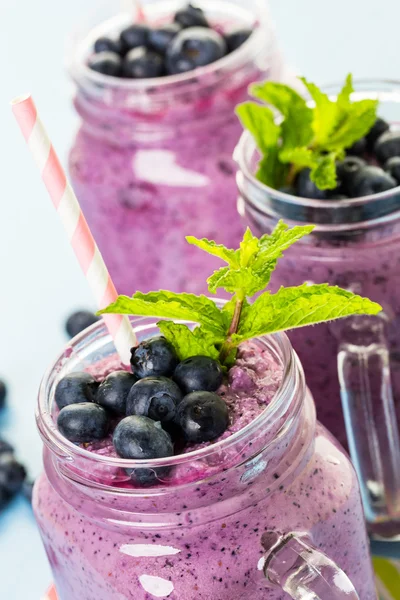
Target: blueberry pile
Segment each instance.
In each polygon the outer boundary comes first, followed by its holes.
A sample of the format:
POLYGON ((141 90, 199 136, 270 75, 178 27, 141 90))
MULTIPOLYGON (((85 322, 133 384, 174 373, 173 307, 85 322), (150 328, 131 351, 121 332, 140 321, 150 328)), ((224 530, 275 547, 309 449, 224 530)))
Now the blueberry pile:
POLYGON ((295 185, 295 190, 287 189, 281 190, 302 197, 324 200, 342 200, 376 194, 392 189, 400 185, 400 130, 391 130, 389 124, 379 117, 369 133, 348 149, 346 158, 336 164, 338 184, 334 190, 319 190, 310 178, 310 169, 305 169, 299 173, 295 185))
POLYGON ((88 66, 93 70, 108 76, 137 79, 152 78, 185 73, 214 62, 239 48, 250 37, 252 30, 242 28, 236 29, 224 35, 211 28, 202 9, 190 4, 175 14, 173 21, 158 28, 152 28, 145 24, 134 24, 122 31, 118 39, 103 37, 96 40, 93 53, 88 62, 88 66))
MULTIPOLYGON (((27 474, 25 468, 16 460, 13 447, 6 441, 0 439, 0 510, 6 507, 12 498, 21 492, 31 501, 33 483, 26 479, 27 474)), ((7 389, 4 381, 0 380, 0 409, 4 408, 7 394, 7 389)))
MULTIPOLYGON (((57 420, 59 431, 70 441, 83 444, 103 439, 112 432, 114 448, 120 457, 128 459, 144 459, 148 460, 173 456, 183 449, 186 443, 200 443, 215 440, 227 429, 229 422, 228 408, 222 398, 215 393, 223 382, 223 372, 218 362, 205 356, 195 356, 180 362, 173 347, 162 337, 154 337, 132 349, 131 366, 132 372, 118 371, 112 373, 99 383, 86 372, 71 373, 60 380, 55 391, 55 402, 60 410, 57 420)), ((138 469, 132 476, 141 483, 149 483, 151 479, 146 469, 138 469)))

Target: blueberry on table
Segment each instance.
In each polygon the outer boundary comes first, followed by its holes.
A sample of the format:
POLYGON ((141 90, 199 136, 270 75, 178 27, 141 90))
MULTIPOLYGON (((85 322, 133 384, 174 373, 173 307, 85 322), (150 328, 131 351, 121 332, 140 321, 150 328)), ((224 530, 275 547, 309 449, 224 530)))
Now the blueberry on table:
POLYGON ((0 438, 0 455, 4 453, 13 453, 14 451, 14 450, 13 446, 4 440, 1 440, 0 438))
POLYGON ((252 34, 252 30, 245 28, 239 28, 232 31, 225 35, 226 45, 227 43, 228 52, 232 52, 240 47, 249 39, 252 34))
POLYGON ((357 172, 367 165, 366 161, 358 157, 352 156, 348 156, 343 160, 337 163, 336 166, 337 177, 340 182, 340 193, 342 192, 347 195, 351 195, 352 193, 353 180, 357 172))
POLYGON ((205 66, 214 62, 226 55, 227 51, 226 43, 223 37, 214 30, 195 27, 181 31, 175 38, 168 48, 167 53, 167 69, 170 74, 177 74, 193 70, 198 67, 205 66))
POLYGON ((171 421, 175 416, 177 406, 182 399, 183 395, 178 385, 171 380, 165 377, 147 377, 137 382, 131 389, 127 400, 126 411, 126 415, 135 415, 148 417, 154 421, 167 422, 171 421))
POLYGON ((395 156, 400 156, 400 131, 387 131, 380 136, 376 142, 374 148, 375 154, 378 160, 381 164, 385 164, 389 159, 395 156))
POLYGON ((99 320, 99 318, 92 312, 83 310, 81 311, 77 311, 70 315, 67 320, 65 326, 68 335, 72 338, 74 337, 99 320))
POLYGON ((107 37, 101 37, 96 40, 94 47, 94 53, 107 52, 112 52, 118 54, 122 53, 122 46, 120 40, 115 40, 111 38, 107 37))
POLYGON ((136 382, 137 380, 135 376, 125 371, 117 371, 108 375, 98 388, 96 396, 96 403, 102 406, 111 412, 118 415, 125 416, 127 399, 132 387, 136 382))
POLYGON ((190 442, 197 443, 211 441, 217 438, 225 432, 229 423, 229 415, 227 406, 221 397, 214 393, 208 392, 194 392, 187 395, 178 406, 177 415, 177 420, 184 434, 186 440, 190 442))
POLYGON ((298 175, 296 181, 296 191, 298 196, 302 198, 317 199, 321 200, 326 199, 327 195, 326 191, 319 189, 311 179, 310 176, 311 170, 307 168, 301 171, 298 175))
POLYGON ((366 150, 367 146, 367 141, 365 137, 364 137, 354 143, 351 147, 346 150, 347 155, 350 156, 363 156, 366 150))
POLYGON ((25 480, 22 486, 21 491, 24 497, 30 502, 32 502, 32 498, 34 483, 34 481, 29 480, 25 480))
POLYGON ((155 29, 150 30, 149 35, 148 41, 148 45, 151 49, 160 54, 164 55, 166 52, 168 47, 172 41, 181 30, 181 26, 177 23, 171 23, 155 29))
POLYGON ((194 356, 183 361, 178 365, 173 375, 173 379, 186 394, 196 391, 205 391, 214 392, 219 388, 223 380, 223 375, 221 367, 217 361, 205 356, 194 356))
POLYGON ((5 383, 1 378, 0 381, 0 410, 5 407, 7 392, 7 388, 5 383))
POLYGON ((98 384, 90 374, 85 372, 74 372, 67 375, 60 380, 56 387, 55 394, 55 400, 57 405, 60 410, 69 405, 95 401, 95 397, 98 386, 98 384))
POLYGON ((397 186, 397 181, 382 169, 375 166, 366 166, 357 172, 354 178, 352 186, 352 197, 361 197, 380 193, 391 189, 397 186))
POLYGON ((179 362, 179 360, 174 348, 164 337, 160 336, 141 342, 137 347, 132 348, 131 365, 133 374, 140 379, 145 377, 160 376, 171 376, 179 362))
POLYGON ((57 420, 58 427, 61 434, 69 440, 76 443, 87 443, 105 438, 109 428, 108 416, 106 410, 97 404, 89 403, 84 403, 80 404, 74 404, 67 406, 60 411, 57 420))
POLYGON ((203 27, 208 28, 209 24, 206 17, 204 12, 201 8, 193 6, 192 4, 188 4, 188 6, 180 10, 175 14, 174 21, 179 24, 182 28, 199 27, 203 27))
POLYGON ((164 59, 161 55, 143 46, 140 46, 129 51, 125 56, 122 67, 122 75, 127 78, 139 79, 154 78, 162 76, 165 71, 164 59))
POLYGON ((118 424, 114 432, 113 439, 114 446, 117 453, 121 458, 140 460, 140 459, 147 460, 173 456, 173 444, 169 435, 155 421, 143 416, 128 416, 118 424))
POLYGON ((4 453, 0 455, 0 487, 11 495, 13 495, 20 491, 23 483, 26 477, 26 470, 16 459, 12 453, 4 453))
POLYGON ((374 147, 376 142, 381 135, 390 129, 389 124, 385 121, 382 118, 378 117, 375 122, 371 129, 366 136, 367 148, 368 152, 372 153, 374 151, 374 147))
POLYGON ((122 49, 122 53, 125 54, 131 50, 138 47, 143 46, 147 46, 148 41, 149 37, 150 29, 147 25, 138 24, 134 24, 123 30, 120 35, 120 41, 122 49))
POLYGON ((121 75, 122 60, 119 54, 112 52, 106 51, 95 54, 89 59, 88 64, 89 68, 97 72, 105 75, 117 77, 121 75))
POLYGON ((384 170, 392 177, 396 180, 399 185, 400 185, 400 156, 396 156, 391 158, 386 162, 384 166, 384 170))

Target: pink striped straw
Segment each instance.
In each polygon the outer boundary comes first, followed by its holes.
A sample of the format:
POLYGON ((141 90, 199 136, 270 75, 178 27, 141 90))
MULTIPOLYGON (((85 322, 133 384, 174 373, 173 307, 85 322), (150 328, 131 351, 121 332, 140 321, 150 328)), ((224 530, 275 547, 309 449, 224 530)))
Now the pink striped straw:
POLYGON ((58 597, 54 586, 53 586, 47 591, 46 595, 41 599, 44 600, 58 600, 58 597))
MULTIPOLYGON (((93 293, 99 309, 104 308, 116 299, 118 295, 99 250, 92 235, 75 194, 69 182, 38 114, 33 100, 30 95, 16 97, 12 102, 12 110, 30 151, 41 173, 43 181, 64 226, 73 249, 85 276, 93 293)), ((104 319, 117 350, 124 365, 129 365, 130 359, 130 348, 137 345, 137 340, 127 316, 117 315, 104 315, 104 319)))

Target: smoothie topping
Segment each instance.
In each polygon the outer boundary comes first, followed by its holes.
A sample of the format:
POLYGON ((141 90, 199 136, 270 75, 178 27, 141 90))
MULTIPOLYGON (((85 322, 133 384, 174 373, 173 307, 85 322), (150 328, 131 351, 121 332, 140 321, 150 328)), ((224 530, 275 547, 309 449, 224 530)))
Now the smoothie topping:
MULTIPOLYGON (((145 340, 132 350, 131 366, 132 374, 122 371, 111 373, 98 385, 88 373, 69 374, 57 384, 56 401, 59 408, 58 425, 60 432, 71 441, 84 444, 104 439, 110 430, 115 451, 121 458, 149 460, 171 456, 197 444, 209 443, 237 430, 235 399, 240 397, 241 383, 245 382, 245 393, 254 386, 253 379, 266 377, 262 390, 277 389, 263 359, 263 373, 258 371, 257 352, 249 346, 249 340, 275 332, 356 314, 376 314, 382 309, 379 305, 345 290, 325 284, 283 288, 274 294, 267 290, 260 294, 252 304, 248 299, 267 288, 274 270, 284 251, 313 230, 313 225, 290 228, 280 221, 272 234, 256 238, 248 228, 239 249, 233 250, 205 239, 187 238, 189 243, 221 259, 226 263, 208 279, 209 291, 213 294, 222 289, 232 295, 231 299, 220 307, 209 297, 163 291, 145 294, 138 292, 131 298, 123 295, 101 312, 138 315, 163 319, 157 325, 163 335, 145 340), (190 327, 182 321, 194 324, 190 327)), ((169 467, 159 467, 156 475, 153 469, 141 468, 128 472, 131 479, 142 485, 151 485, 170 474, 169 467)), ((266 407, 261 397, 255 416, 266 407)), ((259 401, 254 389, 254 400, 248 400, 248 406, 259 401)))
POLYGON ((315 85, 300 77, 313 102, 312 106, 294 89, 282 83, 268 82, 251 85, 250 92, 257 101, 249 101, 237 106, 237 114, 244 127, 251 132, 262 155, 256 177, 263 183, 286 193, 313 199, 345 199, 383 192, 399 185, 400 181, 387 161, 396 156, 400 156, 400 132, 392 130, 384 120, 377 117, 378 101, 369 99, 355 100, 350 99, 353 93, 352 76, 348 75, 343 88, 335 100, 330 98, 315 85), (363 159, 360 170, 348 171, 342 180, 341 172, 345 156, 358 156, 363 159))
POLYGON ((147 24, 133 24, 122 31, 117 39, 102 37, 96 40, 94 47, 94 54, 88 59, 88 67, 105 75, 135 79, 152 78, 188 72, 202 66, 209 65, 236 50, 251 36, 252 30, 245 28, 237 28, 224 34, 211 27, 202 9, 189 4, 172 16, 173 20, 155 28, 147 24))

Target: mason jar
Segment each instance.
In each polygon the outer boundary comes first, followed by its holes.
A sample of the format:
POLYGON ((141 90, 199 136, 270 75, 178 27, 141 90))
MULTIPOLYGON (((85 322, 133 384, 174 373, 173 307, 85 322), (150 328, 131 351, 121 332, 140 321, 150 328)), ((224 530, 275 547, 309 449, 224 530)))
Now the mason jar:
MULTIPOLYGON (((255 143, 249 134, 244 133, 235 154, 238 163, 239 213, 256 235, 270 232, 280 218, 291 225, 309 223, 316 224, 312 234, 303 239, 280 260, 271 282, 271 290, 306 282, 338 285, 380 303, 384 311, 377 317, 353 317, 337 323, 320 325, 292 331, 289 336, 303 365, 308 384, 316 400, 318 419, 344 444, 349 445, 353 460, 359 474, 366 515, 372 530, 388 537, 400 534, 400 449, 398 427, 400 417, 400 187, 372 196, 346 200, 315 200, 295 197, 272 189, 258 181, 254 175, 258 159, 255 143)), ((397 81, 355 81, 354 99, 372 98, 380 100, 378 114, 396 127, 400 120, 400 85, 397 81)), ((337 85, 326 88, 333 95, 339 90, 337 85)))
MULTIPOLYGON (((302 367, 286 336, 281 334, 255 340, 257 351, 268 351, 283 375, 279 389, 266 409, 244 428, 214 444, 171 458, 148 461, 129 461, 110 456, 108 449, 95 453, 74 444, 61 436, 54 421, 54 390, 60 379, 72 371, 108 372, 121 367, 110 337, 101 322, 76 337, 49 368, 41 384, 36 420, 44 443, 44 473, 37 481, 34 492, 34 511, 52 569, 60 600, 148 600, 152 598, 237 600, 249 597, 255 600, 315 599, 327 600, 372 600, 376 598, 363 512, 356 475, 345 452, 327 430, 316 421, 314 402, 306 386, 302 367), (142 488, 132 483, 129 474, 137 468, 154 470, 154 486, 142 488)), ((158 330, 152 319, 132 319, 139 341, 155 335, 158 330)))
MULTIPOLYGON (((283 75, 283 66, 266 0, 249 0, 244 4, 239 0, 201 0, 198 4, 205 10, 210 22, 223 31, 236 26, 253 28, 252 36, 237 50, 216 62, 186 74, 152 79, 135 80, 105 76, 88 68, 87 60, 96 39, 103 35, 115 35, 139 18, 134 13, 135 2, 127 2, 129 9, 116 14, 116 3, 108 0, 102 11, 98 8, 94 19, 83 25, 73 37, 69 54, 69 71, 76 86, 75 107, 80 119, 80 127, 69 156, 69 169, 73 186, 119 293, 129 294, 159 289, 200 293, 206 291, 206 278, 220 266, 217 259, 199 253, 184 241, 187 234, 218 240, 225 245, 237 247, 241 239, 242 227, 236 211, 235 165, 231 156, 242 130, 234 111, 236 105, 246 99, 248 85, 258 79, 280 79, 283 75)), ((152 0, 143 4, 146 19, 152 26, 171 21, 176 10, 182 7, 182 0, 152 0)))

